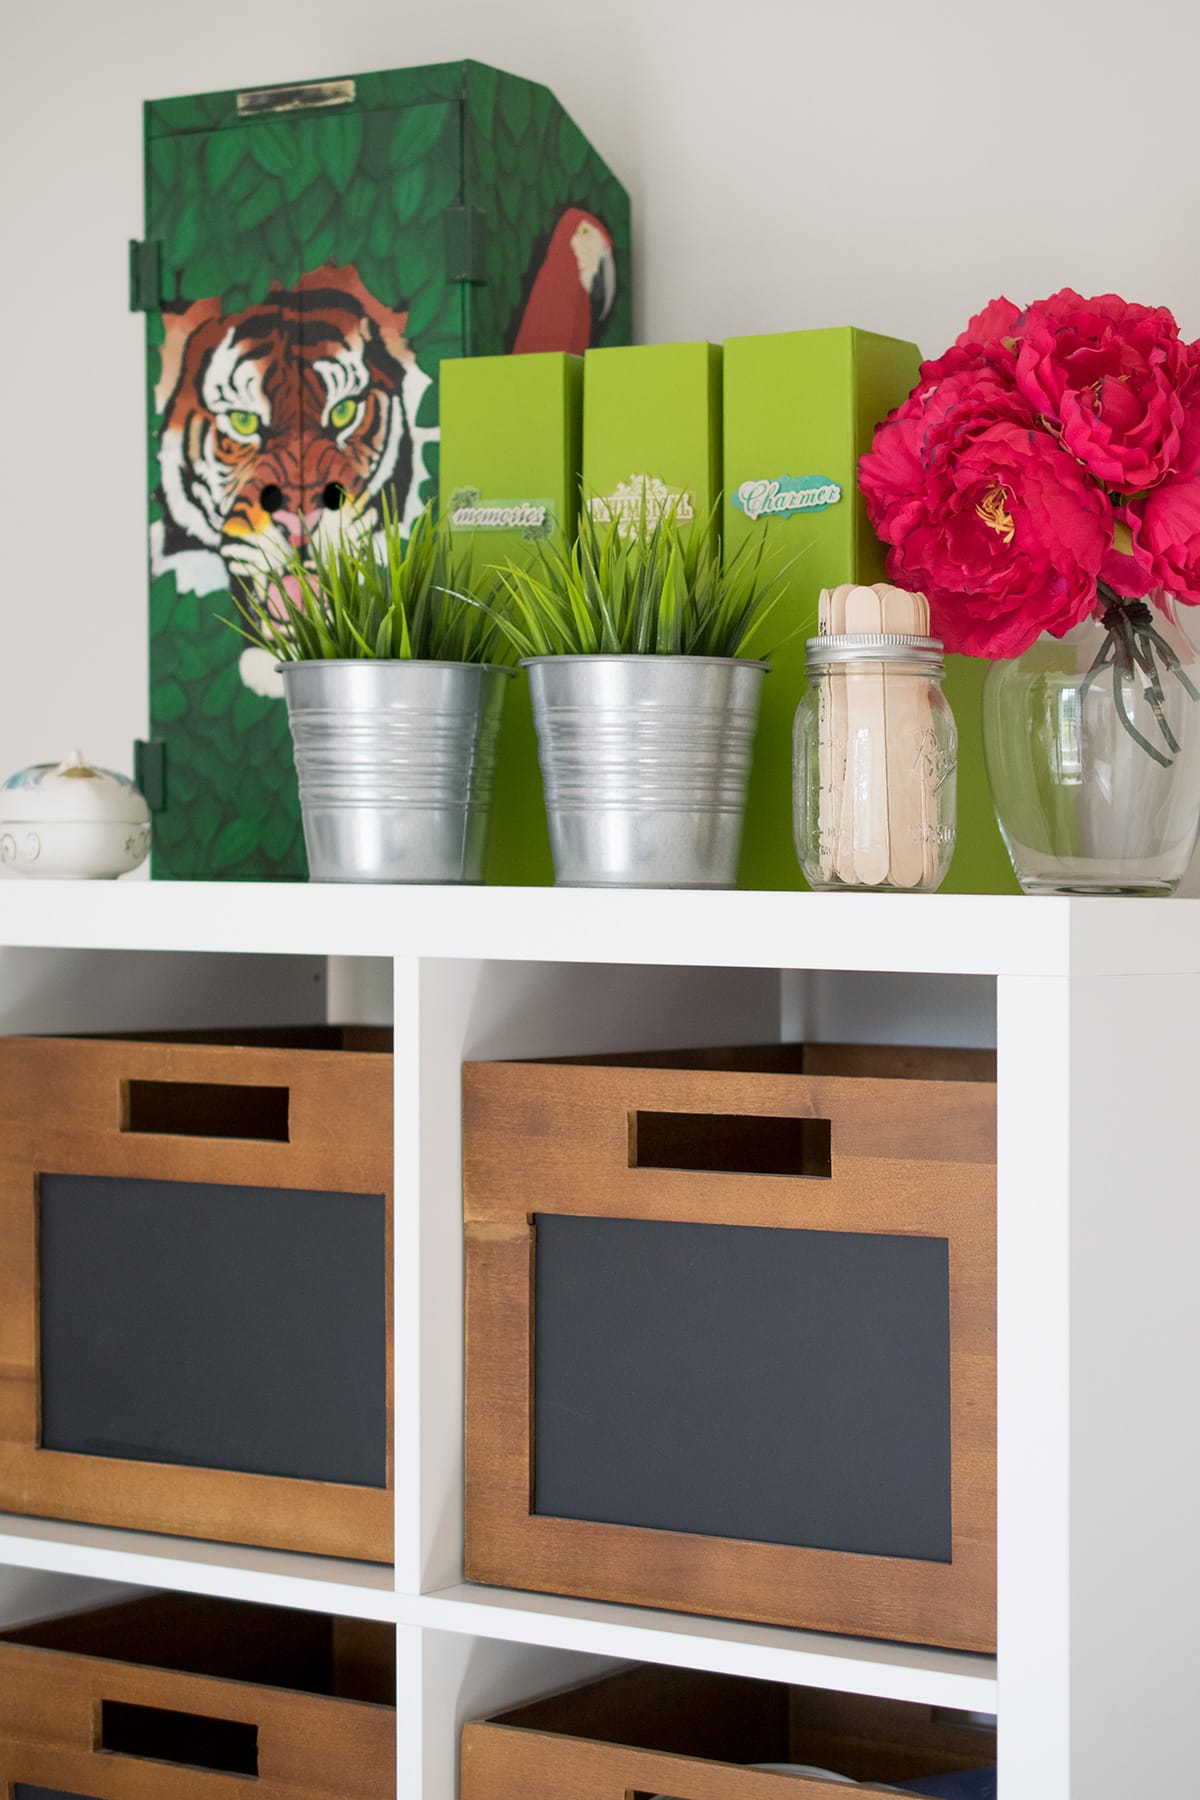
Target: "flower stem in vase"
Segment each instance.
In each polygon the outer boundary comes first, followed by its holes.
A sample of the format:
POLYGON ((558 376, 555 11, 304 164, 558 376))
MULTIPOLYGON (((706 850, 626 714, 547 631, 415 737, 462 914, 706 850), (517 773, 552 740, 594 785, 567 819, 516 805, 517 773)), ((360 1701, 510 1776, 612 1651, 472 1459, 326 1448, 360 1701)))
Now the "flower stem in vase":
POLYGON ((1111 668, 1114 701, 1120 723, 1137 744, 1162 767, 1168 768, 1181 749, 1164 712, 1164 671, 1177 679, 1193 701, 1200 696, 1171 646, 1154 627, 1152 609, 1145 601, 1124 599, 1106 584, 1100 581, 1097 593, 1106 604, 1101 620, 1106 632, 1103 644, 1080 687, 1080 705, 1091 686, 1107 668, 1111 668), (1137 727, 1126 706, 1126 683, 1133 683, 1139 670, 1145 678, 1143 694, 1171 755, 1164 755, 1137 727))

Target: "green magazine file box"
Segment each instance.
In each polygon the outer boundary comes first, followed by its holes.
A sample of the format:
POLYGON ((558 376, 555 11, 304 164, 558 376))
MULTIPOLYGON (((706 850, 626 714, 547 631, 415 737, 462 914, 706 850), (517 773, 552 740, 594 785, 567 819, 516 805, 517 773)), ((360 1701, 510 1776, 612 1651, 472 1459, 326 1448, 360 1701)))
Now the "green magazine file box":
MULTIPOLYGON (((548 353, 444 362, 441 373, 442 442, 440 507, 459 537, 470 545, 471 569, 486 583, 488 566, 511 560, 528 563, 550 534, 574 531, 580 482, 582 358, 548 353)), ((501 729, 486 864, 486 881, 499 884, 549 885, 554 879, 527 679, 522 673, 510 686, 501 729)))
POLYGON ((584 361, 583 489, 586 502, 601 519, 615 509, 639 512, 644 491, 650 518, 663 500, 675 504, 678 518, 705 518, 716 504, 721 482, 721 347, 704 342, 589 350, 584 361))
MULTIPOLYGON (((870 526, 856 482, 857 459, 869 446, 877 423, 908 395, 916 380, 921 355, 913 345, 849 327, 731 339, 724 344, 724 528, 731 551, 750 533, 765 528, 784 562, 793 557, 785 604, 776 613, 767 634, 789 639, 771 655, 772 672, 766 681, 752 776, 739 884, 753 888, 803 888, 792 836, 792 731, 794 715, 805 684, 804 637, 816 634, 818 591, 845 581, 870 583, 884 578, 884 553, 870 526)), ((972 659, 951 657, 945 686, 959 726, 958 845, 944 891, 1016 891, 1011 868, 996 828, 983 764, 980 728, 980 685, 987 666, 972 659)))
POLYGON ((229 630, 236 581, 266 581, 289 543, 376 524, 385 495, 409 521, 438 487, 438 374, 443 358, 478 354, 582 351, 630 339, 629 207, 626 192, 546 88, 473 62, 456 63, 273 88, 150 102, 145 109, 146 239, 131 246, 131 304, 146 313, 150 538, 150 738, 138 761, 154 814, 154 875, 161 878, 291 879, 306 873, 286 711, 270 657, 229 630))

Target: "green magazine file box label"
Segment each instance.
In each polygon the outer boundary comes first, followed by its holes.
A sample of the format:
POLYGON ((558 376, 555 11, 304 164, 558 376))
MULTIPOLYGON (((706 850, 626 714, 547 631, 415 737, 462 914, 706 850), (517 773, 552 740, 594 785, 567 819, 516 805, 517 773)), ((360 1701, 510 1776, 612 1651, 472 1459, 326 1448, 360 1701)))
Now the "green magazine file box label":
POLYGON ((504 532, 518 530, 522 542, 538 542, 550 537, 556 529, 558 509, 551 500, 489 499, 477 489, 463 488, 451 493, 443 509, 452 526, 459 531, 504 532))
POLYGON ((821 511, 840 502, 843 497, 842 487, 823 476, 808 476, 797 478, 785 475, 773 479, 759 478, 741 482, 730 496, 733 506, 753 522, 763 518, 791 517, 799 513, 821 511))
MULTIPOLYGON (((546 88, 474 63, 461 62, 278 89, 217 93, 149 103, 145 111, 146 239, 154 251, 137 257, 137 304, 147 311, 151 736, 164 745, 164 803, 154 816, 154 874, 161 878, 293 879, 306 871, 286 709, 272 658, 228 629, 238 581, 268 583, 288 548, 347 529, 372 530, 386 494, 410 521, 440 482, 439 374, 443 359, 477 353, 572 351, 626 342, 630 334, 629 212, 626 193, 546 88)), ((495 490, 501 496, 548 496, 542 483, 495 490)))

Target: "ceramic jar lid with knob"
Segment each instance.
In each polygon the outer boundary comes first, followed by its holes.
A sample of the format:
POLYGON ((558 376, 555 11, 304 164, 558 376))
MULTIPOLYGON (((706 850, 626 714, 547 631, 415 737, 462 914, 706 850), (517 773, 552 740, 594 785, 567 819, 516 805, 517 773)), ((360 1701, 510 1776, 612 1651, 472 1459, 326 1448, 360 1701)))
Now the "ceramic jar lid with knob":
POLYGON ((0 788, 0 864, 24 876, 66 879, 112 879, 137 867, 147 856, 150 838, 150 812, 144 797, 129 778, 89 763, 77 749, 63 763, 34 765, 11 776, 0 788))

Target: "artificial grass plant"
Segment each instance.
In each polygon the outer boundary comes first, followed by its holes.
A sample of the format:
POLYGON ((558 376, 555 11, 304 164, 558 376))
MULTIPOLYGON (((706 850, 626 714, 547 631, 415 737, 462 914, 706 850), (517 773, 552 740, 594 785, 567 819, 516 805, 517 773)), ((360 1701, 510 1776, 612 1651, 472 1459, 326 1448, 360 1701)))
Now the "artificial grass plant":
POLYGON ((674 503, 650 520, 643 500, 640 518, 623 514, 599 522, 585 503, 573 542, 562 535, 539 546, 533 562, 525 566, 511 561, 495 570, 500 590, 492 601, 458 595, 486 614, 521 658, 567 655, 644 654, 707 657, 756 657, 765 653, 760 636, 783 596, 793 559, 785 562, 768 549, 765 527, 725 560, 715 511, 705 520, 681 523, 674 503))
POLYGON ((283 562, 235 598, 241 621, 227 621, 253 644, 267 648, 282 662, 346 659, 445 661, 476 664, 495 660, 504 649, 493 581, 482 597, 468 592, 468 558, 455 548, 449 528, 433 519, 432 505, 426 507, 405 537, 394 505, 384 497, 381 530, 356 533, 344 523, 328 540, 311 542, 306 553, 292 549, 283 562))

